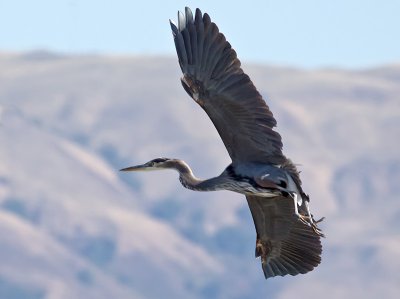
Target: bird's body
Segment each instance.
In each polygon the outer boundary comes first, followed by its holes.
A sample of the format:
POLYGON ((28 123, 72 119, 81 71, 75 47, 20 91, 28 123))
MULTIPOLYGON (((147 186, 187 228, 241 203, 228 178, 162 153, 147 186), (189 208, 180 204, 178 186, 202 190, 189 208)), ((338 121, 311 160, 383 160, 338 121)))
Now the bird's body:
POLYGON ((180 180, 183 186, 189 189, 197 191, 211 191, 226 190, 235 192, 246 195, 255 195, 263 197, 273 197, 281 194, 281 193, 286 191, 280 186, 265 180, 266 184, 263 185, 256 183, 264 178, 261 176, 253 176, 248 174, 244 174, 237 173, 232 165, 229 165, 221 175, 207 180, 201 181, 196 185, 188 184, 189 180, 185 176, 180 176, 180 180))
POLYGON ((234 51, 207 14, 203 15, 198 8, 194 17, 190 9, 186 8, 184 14, 178 12, 178 25, 171 25, 180 66, 183 72, 182 85, 187 92, 206 112, 214 124, 224 143, 233 162, 219 175, 210 179, 203 180, 196 178, 188 165, 180 159, 158 158, 141 165, 125 168, 124 171, 171 169, 178 171, 180 181, 184 187, 197 191, 207 191, 228 190, 245 195, 253 218, 257 233, 256 246, 256 257, 261 257, 265 278, 276 276, 293 275, 310 271, 320 263, 322 248, 320 240, 322 234, 309 210, 309 198, 302 189, 299 173, 295 165, 283 155, 281 136, 274 130, 276 120, 250 79, 243 71, 234 51))

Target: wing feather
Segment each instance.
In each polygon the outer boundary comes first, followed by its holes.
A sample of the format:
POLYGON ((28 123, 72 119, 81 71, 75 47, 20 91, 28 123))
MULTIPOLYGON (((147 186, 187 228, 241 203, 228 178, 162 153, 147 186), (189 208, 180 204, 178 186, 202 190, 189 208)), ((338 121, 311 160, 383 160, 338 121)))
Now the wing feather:
POLYGON ((313 270, 321 261, 322 246, 320 241, 321 235, 312 228, 300 220, 294 213, 293 200, 285 197, 268 198, 253 196, 246 196, 253 218, 257 234, 256 253, 256 257, 261 257, 263 271, 266 278, 279 276, 303 274, 313 270))
POLYGON ((272 129, 277 125, 273 115, 250 79, 241 68, 241 64, 235 52, 206 12, 204 16, 198 8, 194 18, 190 8, 185 8, 185 14, 178 12, 178 27, 171 22, 171 26, 174 37, 179 63, 183 73, 182 82, 187 92, 205 111, 210 117, 222 139, 234 164, 240 162, 260 162, 278 164, 284 163, 285 159, 282 153, 282 143, 280 135, 272 129))

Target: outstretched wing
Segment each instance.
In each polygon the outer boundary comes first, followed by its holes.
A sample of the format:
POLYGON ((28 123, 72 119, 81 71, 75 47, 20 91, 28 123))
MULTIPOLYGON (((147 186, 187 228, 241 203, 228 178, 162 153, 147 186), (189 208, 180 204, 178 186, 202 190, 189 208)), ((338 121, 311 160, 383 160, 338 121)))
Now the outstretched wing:
POLYGON ((257 233, 256 250, 256 257, 261 257, 263 271, 266 278, 277 276, 304 274, 314 269, 321 261, 322 246, 320 239, 322 234, 315 231, 308 225, 301 221, 295 214, 293 200, 286 197, 281 197, 269 198, 253 196, 246 196, 253 218, 257 233))
POLYGON ((241 64, 230 44, 219 30, 215 23, 211 22, 208 13, 203 15, 198 8, 194 19, 190 8, 185 8, 185 15, 178 11, 178 26, 171 22, 171 26, 181 69, 183 73, 182 82, 183 86, 190 96, 204 109, 211 119, 220 135, 234 164, 238 162, 262 162, 276 164, 282 163, 285 159, 282 153, 282 143, 280 135, 272 129, 277 125, 272 113, 248 76, 243 71, 240 66, 241 64))

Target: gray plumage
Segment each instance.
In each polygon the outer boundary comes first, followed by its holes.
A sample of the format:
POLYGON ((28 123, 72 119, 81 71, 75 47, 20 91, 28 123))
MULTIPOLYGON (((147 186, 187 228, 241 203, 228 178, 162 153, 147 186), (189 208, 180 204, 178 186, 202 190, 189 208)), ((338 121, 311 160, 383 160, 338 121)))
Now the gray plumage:
POLYGON ((233 162, 219 176, 206 180, 200 180, 194 176, 189 166, 183 161, 178 159, 158 158, 141 165, 121 169, 127 171, 165 169, 174 169, 178 171, 180 180, 184 187, 198 191, 231 190, 245 195, 253 218, 257 234, 256 243, 256 257, 261 257, 263 271, 266 278, 275 276, 294 275, 310 271, 320 263, 322 250, 320 238, 323 236, 309 210, 309 197, 302 191, 300 176, 295 165, 283 155, 281 137, 274 129, 276 122, 271 111, 249 78, 242 70, 240 62, 231 46, 207 14, 203 14, 197 8, 194 18, 190 9, 186 8, 184 14, 179 11, 177 25, 170 21, 180 67, 183 73, 181 81, 185 90, 207 113, 219 133, 233 162))

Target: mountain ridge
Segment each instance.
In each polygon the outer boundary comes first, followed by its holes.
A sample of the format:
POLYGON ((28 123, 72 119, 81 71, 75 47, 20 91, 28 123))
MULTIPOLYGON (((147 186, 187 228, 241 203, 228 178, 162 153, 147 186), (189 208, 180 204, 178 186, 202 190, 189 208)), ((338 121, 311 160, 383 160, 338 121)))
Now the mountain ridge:
POLYGON ((33 298, 68 298, 77 292, 89 296, 132 298, 186 297, 195 298, 242 298, 267 294, 272 298, 290 298, 297 294, 335 298, 339 295, 396 298, 399 288, 396 282, 400 245, 395 239, 399 213, 397 183, 400 176, 399 141, 400 132, 399 65, 365 70, 306 70, 242 64, 266 101, 278 122, 277 130, 282 135, 285 154, 300 166, 305 191, 311 195, 311 207, 315 217, 327 216, 322 226, 327 236, 323 241, 324 250, 321 265, 307 275, 264 281, 259 262, 253 258, 255 233, 250 213, 242 196, 227 192, 197 193, 181 188, 175 173, 167 172, 124 175, 118 173, 118 169, 162 156, 185 159, 200 178, 218 175, 229 163, 229 157, 209 118, 186 94, 178 81, 181 75, 176 59, 165 57, 113 57, 98 55, 67 56, 0 53, 0 143, 0 226, 11 232, 8 239, 1 238, 0 243, 14 249, 1 251, 0 258, 3 264, 10 259, 7 269, 0 272, 0 290, 11 292, 17 298, 31 294, 33 298), (11 236, 20 232, 23 226, 45 237, 84 265, 85 273, 79 266, 67 271, 69 261, 46 249, 47 257, 29 265, 29 276, 70 277, 67 284, 51 284, 50 280, 25 285, 16 275, 23 268, 10 260, 13 251, 30 261, 29 243, 40 243, 34 233, 14 240, 11 236), (58 271, 41 272, 40 264, 56 264, 58 271), (335 292, 325 293, 334 284, 335 292), (101 286, 97 277, 106 282, 101 286), (368 275, 374 271, 381 276, 368 275))

